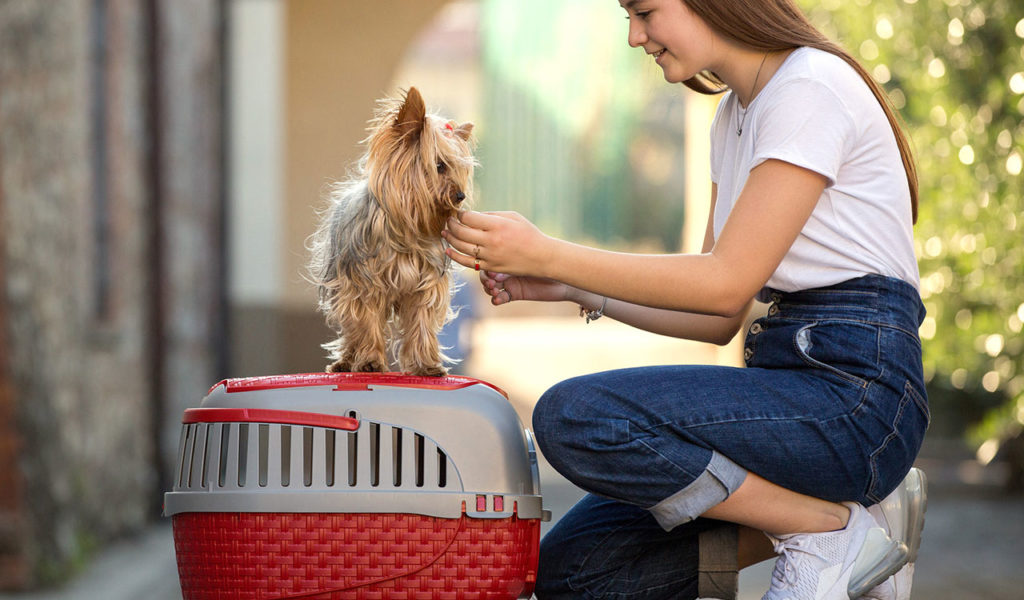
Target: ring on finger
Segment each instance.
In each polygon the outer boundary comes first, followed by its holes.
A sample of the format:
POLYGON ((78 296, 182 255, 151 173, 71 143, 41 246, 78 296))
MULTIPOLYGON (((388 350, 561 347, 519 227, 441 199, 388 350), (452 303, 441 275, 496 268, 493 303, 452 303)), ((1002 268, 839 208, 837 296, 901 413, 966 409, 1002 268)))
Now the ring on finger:
POLYGON ((499 295, 503 291, 506 295, 508 299, 507 301, 511 303, 512 299, 510 292, 506 289, 502 287, 499 291, 499 295))

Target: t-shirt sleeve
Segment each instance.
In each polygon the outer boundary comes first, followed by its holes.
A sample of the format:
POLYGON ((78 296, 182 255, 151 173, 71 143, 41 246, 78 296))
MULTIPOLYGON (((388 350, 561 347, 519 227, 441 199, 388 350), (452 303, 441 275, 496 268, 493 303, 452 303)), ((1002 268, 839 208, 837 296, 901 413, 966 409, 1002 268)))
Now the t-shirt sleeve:
POLYGON ((729 102, 732 93, 731 91, 726 93, 718 104, 710 129, 710 170, 711 182, 718 184, 720 180, 722 166, 721 162, 722 150, 719 146, 721 138, 720 129, 726 127, 726 123, 727 119, 724 112, 726 106, 729 102))
POLYGON ((847 155, 855 134, 853 118, 837 93, 822 82, 811 79, 797 79, 785 83, 772 97, 771 105, 765 107, 758 120, 751 165, 751 169, 770 159, 785 161, 826 176, 829 187, 836 182, 839 170, 847 155))

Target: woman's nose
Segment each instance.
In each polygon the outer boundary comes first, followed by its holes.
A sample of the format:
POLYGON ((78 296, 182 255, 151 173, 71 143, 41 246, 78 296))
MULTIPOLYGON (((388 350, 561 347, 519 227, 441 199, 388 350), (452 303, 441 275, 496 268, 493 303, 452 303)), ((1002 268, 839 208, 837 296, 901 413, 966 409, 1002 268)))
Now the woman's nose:
POLYGON ((648 39, 641 23, 639 23, 637 19, 630 18, 629 23, 628 42, 631 47, 639 47, 646 43, 648 39))

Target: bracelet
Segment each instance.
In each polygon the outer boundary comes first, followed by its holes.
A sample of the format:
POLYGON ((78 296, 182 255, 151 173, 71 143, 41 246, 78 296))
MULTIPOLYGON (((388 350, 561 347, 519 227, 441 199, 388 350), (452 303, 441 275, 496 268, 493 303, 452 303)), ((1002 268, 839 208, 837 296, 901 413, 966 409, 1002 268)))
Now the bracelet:
POLYGON ((580 304, 580 316, 584 318, 587 324, 602 317, 608 301, 607 295, 605 296, 601 306, 598 310, 588 311, 580 304))

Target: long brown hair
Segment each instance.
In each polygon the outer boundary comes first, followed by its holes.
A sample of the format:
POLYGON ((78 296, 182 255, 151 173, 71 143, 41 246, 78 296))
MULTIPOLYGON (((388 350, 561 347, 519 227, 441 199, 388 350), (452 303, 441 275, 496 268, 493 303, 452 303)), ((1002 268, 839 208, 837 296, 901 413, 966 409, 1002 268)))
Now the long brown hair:
MULTIPOLYGON (((904 132, 897 114, 884 90, 852 55, 818 31, 791 0, 681 0, 697 15, 721 36, 738 43, 760 51, 783 51, 805 46, 831 53, 841 58, 853 67, 869 87, 883 109, 895 136, 906 173, 910 194, 913 220, 916 224, 918 213, 918 176, 909 141, 904 132)), ((706 71, 684 82, 687 87, 704 94, 717 94, 725 91, 727 87, 721 79, 712 72, 706 71)))

